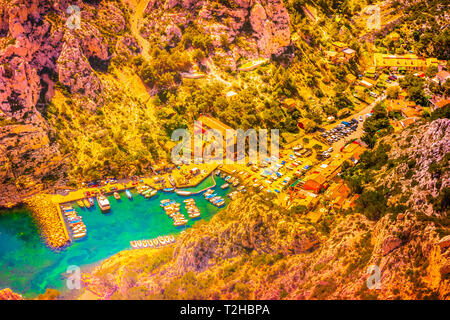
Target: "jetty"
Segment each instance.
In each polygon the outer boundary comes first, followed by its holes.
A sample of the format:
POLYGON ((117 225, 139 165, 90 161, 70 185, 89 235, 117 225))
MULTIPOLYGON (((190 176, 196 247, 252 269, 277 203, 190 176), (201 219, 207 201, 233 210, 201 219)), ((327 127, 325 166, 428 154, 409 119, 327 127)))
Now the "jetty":
POLYGON ((27 205, 29 206, 32 212, 32 215, 38 226, 47 245, 53 249, 59 249, 70 243, 70 238, 61 211, 57 205, 52 201, 50 196, 43 194, 44 195, 39 195, 26 200, 27 205))

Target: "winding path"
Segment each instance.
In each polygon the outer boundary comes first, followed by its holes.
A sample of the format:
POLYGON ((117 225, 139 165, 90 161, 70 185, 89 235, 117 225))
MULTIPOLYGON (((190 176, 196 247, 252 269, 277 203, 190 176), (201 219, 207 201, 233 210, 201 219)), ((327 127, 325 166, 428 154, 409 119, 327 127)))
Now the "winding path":
POLYGON ((148 41, 141 36, 140 31, 140 24, 143 18, 144 12, 147 7, 150 0, 138 0, 135 8, 135 14, 131 16, 131 32, 137 40, 139 45, 142 49, 142 53, 143 58, 147 61, 152 60, 149 54, 149 50, 150 46, 148 41))

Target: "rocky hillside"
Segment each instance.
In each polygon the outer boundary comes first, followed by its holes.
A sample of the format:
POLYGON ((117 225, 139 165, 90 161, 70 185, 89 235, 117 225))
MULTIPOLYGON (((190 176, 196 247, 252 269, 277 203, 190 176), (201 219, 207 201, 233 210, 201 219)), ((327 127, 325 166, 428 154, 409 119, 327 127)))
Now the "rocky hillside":
POLYGON ((363 191, 360 204, 354 212, 344 212, 324 217, 317 225, 310 224, 300 216, 271 207, 256 195, 238 199, 216 215, 209 223, 200 223, 179 236, 174 249, 125 251, 110 258, 86 277, 88 286, 92 291, 113 293, 111 298, 149 299, 153 298, 176 299, 220 298, 225 299, 408 299, 448 299, 450 291, 450 243, 448 209, 448 119, 441 119, 409 129, 414 131, 414 139, 409 131, 400 134, 387 136, 379 143, 392 145, 388 155, 389 163, 371 172, 376 178, 363 186, 367 193, 381 185, 391 188, 391 181, 398 181, 410 190, 414 180, 421 181, 409 192, 404 189, 402 202, 408 205, 403 207, 394 206, 396 195, 390 188, 383 213, 374 218, 371 212, 361 209, 366 197, 363 191), (367 283, 372 265, 380 269, 380 289, 368 289, 367 283), (414 160, 418 164, 411 167, 412 173, 406 174, 404 166, 414 160), (433 163, 439 163, 442 170, 439 177, 434 173, 433 163), (396 161, 407 154, 409 160, 396 161), (391 174, 402 174, 393 178, 391 174))
MULTIPOLYGON (((150 64, 155 58, 153 49, 175 47, 184 34, 194 35, 193 41, 183 44, 183 50, 198 47, 204 48, 204 57, 209 58, 221 54, 230 57, 235 70, 237 60, 244 56, 248 58, 265 57, 280 54, 290 43, 289 16, 282 1, 241 1, 220 3, 213 1, 72 1, 2 0, 0 4, 0 139, 1 156, 0 189, 1 195, 0 206, 11 206, 20 202, 23 197, 42 190, 76 182, 85 178, 97 178, 104 174, 122 175, 145 172, 151 162, 167 155, 161 147, 168 138, 164 133, 160 133, 152 102, 152 94, 165 87, 160 80, 155 88, 144 71, 136 68, 140 63, 150 64), (220 49, 234 43, 238 36, 252 48, 239 53, 220 49), (129 125, 129 118, 135 119, 134 126, 129 125), (69 4, 80 8, 71 11, 69 4), (204 30, 193 30, 203 24, 204 30), (200 33, 205 35, 203 40, 198 37, 200 33)), ((173 81, 172 73, 176 73, 175 82, 179 85, 180 71, 191 72, 196 64, 190 56, 183 56, 182 66, 171 67, 167 70, 159 69, 159 75, 173 81)), ((215 71, 214 62, 207 62, 209 73, 215 71)), ((233 45, 235 52, 245 45, 233 45)))

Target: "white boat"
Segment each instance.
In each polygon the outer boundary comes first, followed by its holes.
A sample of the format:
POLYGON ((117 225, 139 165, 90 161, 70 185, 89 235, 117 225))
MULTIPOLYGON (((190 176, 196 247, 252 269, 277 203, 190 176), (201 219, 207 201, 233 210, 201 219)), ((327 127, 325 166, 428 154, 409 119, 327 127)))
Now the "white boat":
POLYGON ((229 185, 230 184, 226 183, 222 185, 221 188, 221 189, 225 189, 229 187, 229 185))
POLYGON ((110 204, 108 199, 103 195, 99 195, 97 198, 97 201, 100 208, 103 213, 104 213, 110 210, 110 204))
POLYGON ((130 191, 127 189, 125 191, 127 197, 129 197, 127 198, 131 200, 132 199, 132 195, 130 191))
POLYGON ((76 239, 80 239, 86 236, 87 233, 85 232, 81 232, 77 233, 74 233, 73 238, 76 239))
POLYGON ((177 190, 176 193, 177 194, 183 196, 193 195, 192 194, 192 192, 188 191, 181 190, 177 190))

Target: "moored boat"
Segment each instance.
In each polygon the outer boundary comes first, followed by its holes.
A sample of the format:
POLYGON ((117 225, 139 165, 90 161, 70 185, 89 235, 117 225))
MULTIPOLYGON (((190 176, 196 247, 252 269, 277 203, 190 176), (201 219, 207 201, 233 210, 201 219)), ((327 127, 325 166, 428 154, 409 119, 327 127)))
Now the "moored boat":
POLYGON ((91 205, 87 199, 85 199, 84 198, 83 203, 86 208, 90 208, 91 206, 91 205))
POLYGON ((170 183, 173 187, 176 187, 176 183, 174 178, 170 175, 169 174, 168 179, 170 183))
POLYGON ((184 196, 192 195, 192 192, 183 190, 178 190, 175 192, 179 195, 184 196))
POLYGON ((114 194, 113 194, 115 199, 118 200, 122 199, 121 198, 119 193, 118 192, 114 192, 114 194))
POLYGON ((132 198, 132 194, 131 193, 127 188, 125 191, 127 198, 131 200, 132 198))
POLYGON ((74 239, 80 239, 85 237, 87 233, 85 232, 81 232, 77 233, 74 233, 73 236, 74 239))
POLYGON ((89 199, 88 197, 88 200, 91 206, 94 206, 95 204, 94 200, 91 196, 89 199))
POLYGON ((80 201, 77 201, 77 205, 81 208, 82 208, 86 207, 84 206, 84 202, 82 200, 78 200, 80 201))
POLYGON ((103 214, 109 211, 110 209, 110 204, 108 199, 103 195, 99 195, 97 198, 97 201, 100 208, 103 214))
POLYGON ((229 185, 230 184, 226 183, 222 185, 221 188, 222 189, 224 190, 225 189, 229 187, 229 185))

